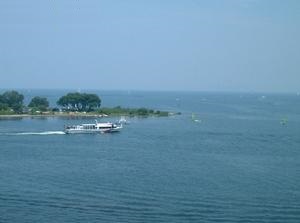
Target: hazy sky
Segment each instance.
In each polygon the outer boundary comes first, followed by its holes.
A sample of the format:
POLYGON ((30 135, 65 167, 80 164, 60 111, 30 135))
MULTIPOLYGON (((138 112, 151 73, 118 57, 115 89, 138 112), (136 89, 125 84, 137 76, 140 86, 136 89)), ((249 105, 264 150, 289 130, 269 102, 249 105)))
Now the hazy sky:
POLYGON ((281 91, 300 92, 300 1, 277 0, 225 0, 221 1, 213 0, 202 1, 197 0, 64 0, 0 0, 0 88, 73 88, 149 90, 184 90, 253 91, 281 91))

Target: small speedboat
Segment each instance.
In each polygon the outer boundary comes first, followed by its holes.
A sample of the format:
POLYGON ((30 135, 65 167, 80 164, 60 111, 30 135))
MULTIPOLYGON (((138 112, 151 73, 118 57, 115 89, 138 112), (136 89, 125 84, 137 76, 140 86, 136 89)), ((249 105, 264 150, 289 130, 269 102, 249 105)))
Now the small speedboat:
POLYGON ((125 124, 126 125, 130 123, 128 122, 130 121, 126 120, 127 119, 123 116, 122 115, 118 122, 120 124, 125 124))

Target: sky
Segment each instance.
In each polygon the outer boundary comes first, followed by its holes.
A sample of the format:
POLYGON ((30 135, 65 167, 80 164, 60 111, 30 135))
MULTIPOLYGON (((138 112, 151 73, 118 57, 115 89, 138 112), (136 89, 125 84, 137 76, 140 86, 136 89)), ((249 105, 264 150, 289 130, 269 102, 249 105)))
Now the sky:
POLYGON ((296 0, 206 0, 105 0, 0 0, 0 88, 94 89, 105 90, 215 91, 280 92, 300 92, 300 1, 296 0))

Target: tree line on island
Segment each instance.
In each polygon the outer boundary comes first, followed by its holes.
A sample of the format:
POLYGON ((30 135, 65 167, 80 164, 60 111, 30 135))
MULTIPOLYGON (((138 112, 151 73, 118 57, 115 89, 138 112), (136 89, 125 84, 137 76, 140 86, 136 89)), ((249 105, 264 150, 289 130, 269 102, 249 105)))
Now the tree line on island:
POLYGON ((119 106, 112 108, 100 108, 101 104, 101 100, 98 95, 94 94, 84 93, 74 92, 76 93, 69 93, 59 98, 56 103, 59 107, 51 108, 48 99, 44 97, 37 96, 33 97, 27 106, 24 105, 24 95, 16 91, 12 90, 13 91, 7 91, 0 95, 0 114, 2 115, 25 114, 29 114, 33 115, 38 114, 48 114, 50 113, 54 115, 58 113, 65 113, 67 114, 71 112, 81 113, 100 114, 114 115, 147 116, 151 115, 162 116, 168 116, 169 112, 150 109, 142 108, 123 108, 119 106))
POLYGON ((96 110, 96 109, 100 108, 101 103, 101 99, 95 94, 80 93, 76 92, 77 93, 68 93, 67 95, 60 97, 58 101, 57 100, 57 105, 61 106, 65 109, 67 110, 78 111, 83 111, 87 112, 96 110))

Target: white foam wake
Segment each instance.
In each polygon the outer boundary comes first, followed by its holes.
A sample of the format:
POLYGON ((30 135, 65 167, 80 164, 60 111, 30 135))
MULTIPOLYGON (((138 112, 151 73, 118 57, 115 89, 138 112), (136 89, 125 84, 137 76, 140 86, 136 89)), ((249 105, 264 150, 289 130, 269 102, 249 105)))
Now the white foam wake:
POLYGON ((5 135, 62 135, 66 133, 62 131, 46 131, 44 132, 28 132, 12 133, 8 133, 5 135))

